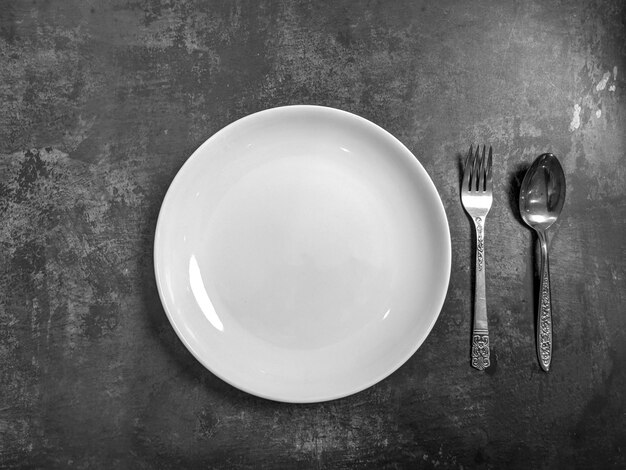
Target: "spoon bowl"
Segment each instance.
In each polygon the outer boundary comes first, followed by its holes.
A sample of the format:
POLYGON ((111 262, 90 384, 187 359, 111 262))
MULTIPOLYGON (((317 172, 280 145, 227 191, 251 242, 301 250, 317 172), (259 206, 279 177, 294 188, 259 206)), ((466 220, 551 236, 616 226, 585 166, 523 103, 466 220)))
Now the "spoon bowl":
POLYGON ((519 207, 521 216, 528 225, 536 230, 545 231, 557 220, 561 212, 565 199, 565 175, 557 158, 549 152, 538 157, 526 173, 520 189, 519 207))
POLYGON ((540 285, 537 312, 537 353, 541 368, 546 372, 550 369, 552 354, 552 315, 547 236, 545 231, 556 222, 561 212, 565 200, 566 186, 564 172, 557 158, 551 153, 539 155, 527 172, 520 188, 519 207, 521 216, 525 223, 536 231, 541 247, 540 285))

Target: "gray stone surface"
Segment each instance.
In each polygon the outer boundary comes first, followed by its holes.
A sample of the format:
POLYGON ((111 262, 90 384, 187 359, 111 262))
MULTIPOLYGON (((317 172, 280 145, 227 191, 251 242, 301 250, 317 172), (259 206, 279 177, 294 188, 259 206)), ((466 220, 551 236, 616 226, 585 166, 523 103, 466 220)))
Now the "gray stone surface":
POLYGON ((622 1, 308 1, 92 0, 78 1, 0 1, 0 420, 0 468, 237 468, 241 469, 346 468, 626 468, 626 151, 626 4, 622 1), (158 298, 152 267, 152 242, 160 203, 173 176, 194 149, 217 130, 247 114, 270 107, 301 103, 328 105, 357 113, 385 127, 415 153, 437 185, 449 219, 453 250, 453 270, 447 299, 436 326, 422 348, 389 379, 355 396, 323 404, 291 405, 262 400, 232 388, 209 373, 187 352, 170 327, 158 298), (545 150, 561 158, 568 180, 568 197, 551 249, 555 339, 553 371, 541 373, 534 352, 533 238, 516 211, 517 190, 524 169, 545 150), (487 286, 495 364, 484 374, 469 368, 471 225, 459 202, 460 157, 473 142, 495 146, 495 201, 487 227, 487 286))

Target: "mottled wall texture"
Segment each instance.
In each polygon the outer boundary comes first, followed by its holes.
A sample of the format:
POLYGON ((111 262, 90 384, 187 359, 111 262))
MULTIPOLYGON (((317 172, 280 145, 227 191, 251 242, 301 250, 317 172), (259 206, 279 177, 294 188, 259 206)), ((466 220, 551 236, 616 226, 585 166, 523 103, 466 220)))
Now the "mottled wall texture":
POLYGON ((626 468, 626 5, 625 1, 404 1, 0 0, 0 468, 127 468, 348 469, 626 468), (215 131, 251 112, 286 104, 324 104, 360 114, 389 130, 415 154, 436 183, 449 219, 453 247, 452 272, 447 300, 433 332, 415 355, 391 377, 355 396, 322 404, 290 405, 260 399, 230 387, 202 367, 186 350, 170 326, 158 298, 152 266, 152 246, 158 209, 170 182, 187 157, 215 131), (567 177, 568 195, 562 217, 552 235, 551 256, 555 338, 553 371, 543 374, 535 357, 533 235, 518 219, 517 192, 524 169, 545 150, 560 157, 567 177), (484 374, 469 367, 472 227, 459 202, 460 158, 474 142, 494 145, 494 203, 487 226, 487 283, 494 365, 484 374))

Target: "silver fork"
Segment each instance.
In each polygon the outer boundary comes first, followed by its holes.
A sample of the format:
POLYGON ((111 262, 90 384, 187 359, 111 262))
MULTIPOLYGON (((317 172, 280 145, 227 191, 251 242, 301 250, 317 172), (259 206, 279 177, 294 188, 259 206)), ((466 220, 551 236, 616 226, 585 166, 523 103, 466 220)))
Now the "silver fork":
POLYGON ((471 145, 465 164, 461 195, 461 201, 466 211, 472 219, 476 229, 476 262, 473 329, 472 338, 471 365, 478 370, 483 370, 490 366, 490 346, 486 303, 485 280, 484 231, 484 222, 493 202, 492 191, 492 147, 490 147, 487 161, 485 157, 486 150, 484 144, 481 155, 479 145, 474 153, 471 145))

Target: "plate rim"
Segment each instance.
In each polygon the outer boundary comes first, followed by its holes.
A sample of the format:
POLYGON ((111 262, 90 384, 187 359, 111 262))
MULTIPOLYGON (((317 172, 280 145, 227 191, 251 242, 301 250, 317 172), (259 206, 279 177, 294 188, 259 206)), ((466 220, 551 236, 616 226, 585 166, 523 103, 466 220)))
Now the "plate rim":
POLYGON ((404 365, 426 341, 443 310, 449 289, 452 265, 452 252, 450 228, 446 211, 441 196, 430 175, 415 155, 395 136, 379 125, 357 114, 337 108, 327 106, 307 104, 292 104, 263 109, 246 115, 227 124, 214 133, 197 147, 179 168, 168 186, 160 205, 155 230, 153 244, 153 265, 157 289, 161 305, 174 331, 185 347, 206 370, 231 386, 254 396, 273 401, 285 403, 320 403, 340 399, 359 393, 388 378, 404 365), (201 156, 203 149, 209 146, 232 128, 241 124, 270 114, 279 113, 287 110, 325 112, 338 115, 359 121, 367 126, 372 126, 401 148, 416 169, 425 175, 427 184, 437 197, 435 199, 439 214, 446 236, 442 248, 442 264, 445 264, 445 285, 434 303, 437 307, 429 325, 424 330, 422 341, 415 341, 409 352, 396 361, 396 364, 373 378, 346 391, 296 397, 277 394, 264 393, 247 386, 237 383, 219 371, 214 370, 194 348, 180 329, 165 299, 163 291, 165 286, 159 266, 158 244, 165 222, 164 208, 173 194, 172 190, 183 177, 186 168, 201 156))

